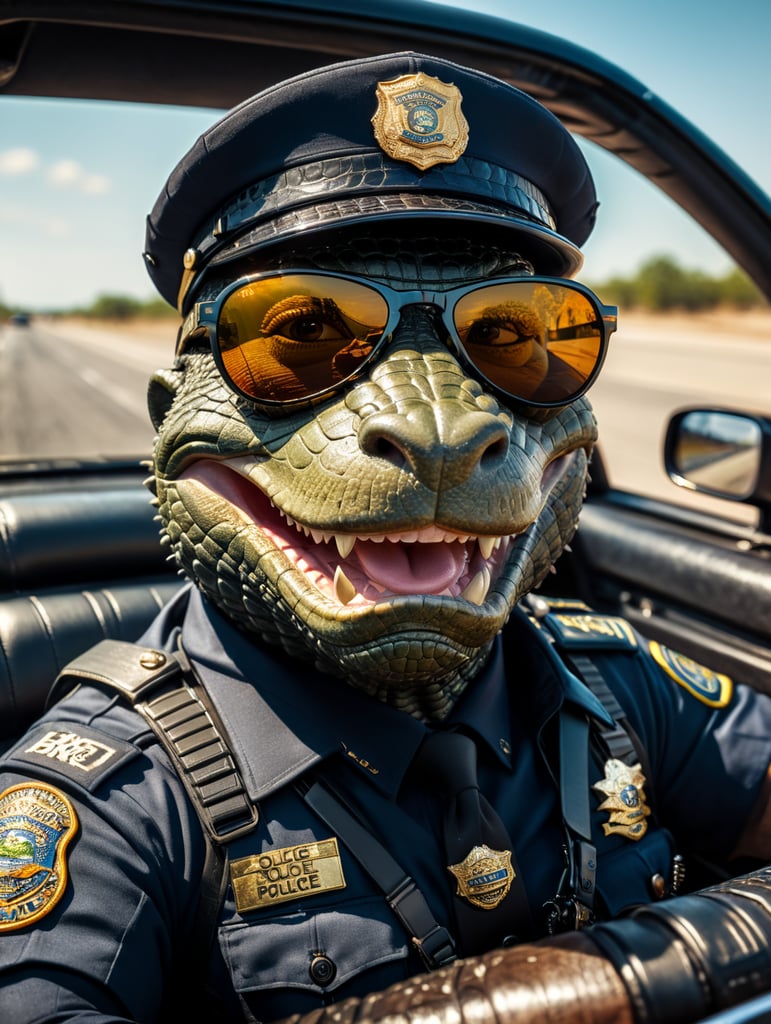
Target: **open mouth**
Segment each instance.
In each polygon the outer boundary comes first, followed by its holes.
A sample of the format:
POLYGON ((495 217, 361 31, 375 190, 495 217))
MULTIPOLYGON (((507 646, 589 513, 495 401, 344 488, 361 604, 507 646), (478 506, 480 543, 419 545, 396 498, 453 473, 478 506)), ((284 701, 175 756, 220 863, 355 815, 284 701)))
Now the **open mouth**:
MULTIPOLYGON (((481 606, 504 563, 517 533, 497 536, 462 534, 433 525, 409 531, 358 533, 315 529, 289 517, 247 476, 247 468, 254 465, 252 458, 222 460, 200 459, 191 464, 180 477, 180 483, 190 480, 226 500, 236 517, 247 526, 254 526, 327 598, 340 606, 365 607, 397 597, 420 595, 460 599, 481 606)), ((552 481, 559 475, 553 462, 547 471, 552 481)))

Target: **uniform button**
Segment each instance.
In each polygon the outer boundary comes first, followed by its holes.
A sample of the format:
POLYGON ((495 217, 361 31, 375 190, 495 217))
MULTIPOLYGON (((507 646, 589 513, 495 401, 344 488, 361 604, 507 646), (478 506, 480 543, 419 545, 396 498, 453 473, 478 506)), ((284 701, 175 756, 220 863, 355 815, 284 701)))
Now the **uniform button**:
POLYGON ((139 662, 142 667, 148 670, 153 670, 164 665, 166 661, 166 656, 160 652, 152 650, 147 650, 142 653, 139 658, 139 662))
POLYGON ((666 894, 666 882, 664 878, 660 873, 656 873, 651 877, 650 881, 651 891, 655 899, 662 899, 666 894))
POLYGON ((336 967, 333 961, 325 955, 321 954, 317 954, 313 958, 309 967, 309 973, 313 981, 321 987, 325 987, 332 982, 336 974, 336 967))

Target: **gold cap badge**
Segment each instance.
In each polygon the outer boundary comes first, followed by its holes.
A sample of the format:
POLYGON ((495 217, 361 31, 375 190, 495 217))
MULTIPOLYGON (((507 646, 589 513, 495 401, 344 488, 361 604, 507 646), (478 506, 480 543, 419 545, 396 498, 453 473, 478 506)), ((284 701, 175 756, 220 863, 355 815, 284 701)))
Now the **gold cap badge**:
POLYGON ((421 73, 416 73, 377 84, 378 108, 372 120, 376 140, 385 153, 395 159, 409 162, 423 171, 437 164, 455 162, 465 150, 468 142, 468 125, 461 111, 462 94, 455 85, 421 73))
POLYGON ((448 870, 454 875, 457 881, 457 894, 479 909, 495 909, 509 892, 514 875, 514 871, 511 865, 511 851, 495 851, 485 845, 475 846, 462 862, 448 866, 448 870))

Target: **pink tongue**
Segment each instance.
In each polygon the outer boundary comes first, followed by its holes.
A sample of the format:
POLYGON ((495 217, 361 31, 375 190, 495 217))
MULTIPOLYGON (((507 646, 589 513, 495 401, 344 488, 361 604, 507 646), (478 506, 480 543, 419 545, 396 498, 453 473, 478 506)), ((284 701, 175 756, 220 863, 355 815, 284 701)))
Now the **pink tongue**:
POLYGON ((413 543, 400 543, 360 541, 356 545, 355 552, 362 567, 369 579, 394 593, 439 593, 456 582, 460 577, 465 567, 465 546, 459 542, 413 543))

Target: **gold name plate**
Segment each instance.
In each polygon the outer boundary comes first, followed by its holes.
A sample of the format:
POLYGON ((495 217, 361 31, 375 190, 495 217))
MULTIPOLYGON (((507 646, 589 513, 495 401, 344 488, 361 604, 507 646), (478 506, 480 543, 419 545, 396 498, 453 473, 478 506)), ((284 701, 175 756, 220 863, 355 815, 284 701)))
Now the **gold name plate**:
POLYGON ((332 839, 268 851, 233 861, 230 870, 237 911, 242 913, 305 897, 346 887, 337 841, 332 839))

